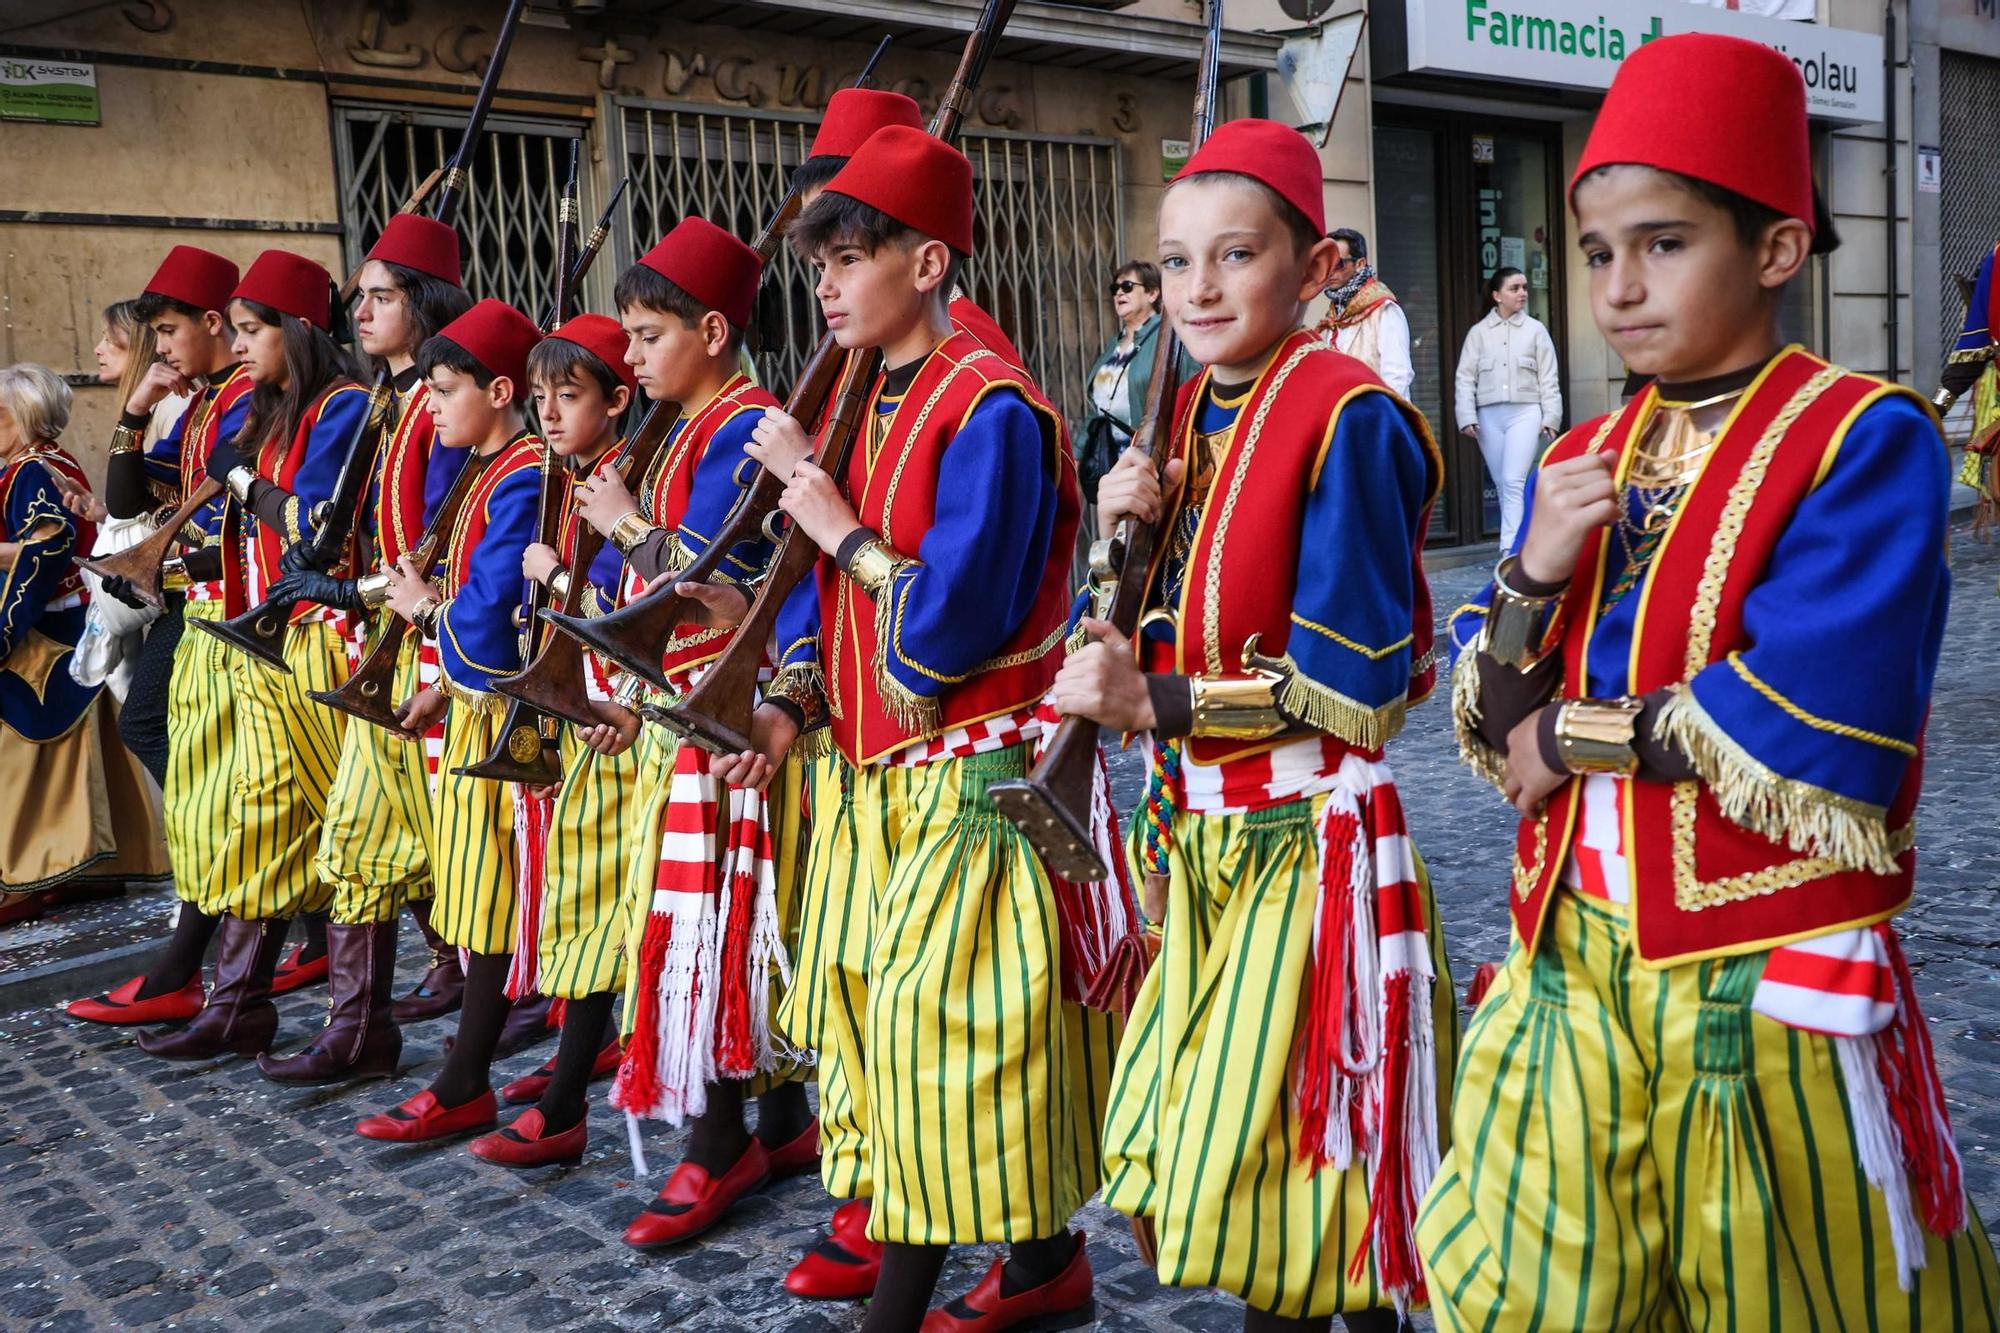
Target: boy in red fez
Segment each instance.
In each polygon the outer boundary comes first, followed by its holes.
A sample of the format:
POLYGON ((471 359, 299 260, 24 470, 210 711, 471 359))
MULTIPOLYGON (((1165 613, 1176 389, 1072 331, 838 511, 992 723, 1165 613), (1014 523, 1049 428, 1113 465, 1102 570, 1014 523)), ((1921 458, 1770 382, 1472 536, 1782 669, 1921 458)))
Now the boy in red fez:
MULTIPOLYGON (((405 555, 387 575, 386 606, 435 644, 440 678, 416 691, 399 709, 405 743, 418 741, 441 720, 445 730, 433 785, 432 873, 436 887, 431 921, 446 945, 469 951, 456 1039, 431 1086, 386 1112, 360 1120, 355 1131, 366 1138, 403 1142, 425 1141, 493 1127, 498 1107, 488 1075, 510 1009, 505 991, 514 950, 519 871, 516 850, 517 795, 510 786, 457 773, 492 752, 506 707, 490 682, 522 668, 523 555, 534 537, 540 509, 542 441, 526 427, 523 405, 529 356, 541 337, 532 320, 504 302, 483 299, 422 344, 416 359, 439 444, 472 454, 463 466, 480 469, 446 545, 440 579, 405 555)), ((388 996, 384 987, 370 1001, 379 1014, 388 996)))
POLYGON ((997 1329, 1089 1309, 1093 1291, 1082 1239, 1066 1226, 1093 1183, 1095 1135, 1070 1069, 1084 1026, 1064 1009, 1058 922, 1052 884, 1036 856, 985 796, 990 782, 1026 773, 1040 701, 1057 666, 1079 494, 1060 418, 1017 367, 951 325, 948 294, 972 244, 971 166, 959 152, 911 127, 876 132, 798 218, 791 241, 821 271, 817 292, 833 335, 851 352, 880 352, 883 363, 848 474, 836 479, 812 464, 803 430, 782 413, 766 416, 751 454, 790 478, 782 507, 823 553, 817 591, 793 599, 778 633, 785 660, 755 723, 760 748, 730 761, 730 781, 762 782, 806 725, 830 716, 830 736, 846 765, 848 843, 816 849, 815 900, 861 924, 844 943, 822 938, 800 950, 826 1007, 816 1029, 824 1117, 823 1176, 832 1194, 870 1202, 837 1212, 833 1238, 793 1271, 787 1286, 808 1296, 872 1296, 864 1329, 997 1329), (1012 1253, 960 1300, 924 1316, 949 1245, 1009 1241, 1012 1253))
MULTIPOLYGON (((527 792, 528 799, 554 798, 540 871, 542 879, 536 966, 530 969, 536 992, 565 1000, 559 1050, 540 1070, 503 1088, 503 1100, 536 1104, 504 1127, 473 1141, 468 1151, 498 1165, 529 1167, 579 1160, 586 1143, 587 1082, 615 1070, 620 1045, 610 1023, 613 998, 622 978, 625 949, 621 898, 632 836, 631 797, 639 779, 635 754, 604 757, 586 748, 574 727, 564 730, 560 789, 527 792)), ((627 340, 616 319, 586 313, 569 320, 535 346, 526 369, 542 432, 561 467, 563 518, 553 545, 537 540, 524 549, 522 567, 524 577, 553 589, 552 605, 560 605, 572 578, 587 579, 586 604, 595 615, 614 606, 623 564, 615 549, 606 545, 588 570, 571 569, 580 522, 567 495, 577 480, 611 458, 619 446, 617 425, 637 385, 623 359, 627 340)), ((605 676, 588 657, 586 683, 593 699, 608 700, 605 676)))
MULTIPOLYGON (((801 1173, 815 1165, 817 1134, 802 1084, 780 1067, 766 1026, 748 1039, 754 1059, 692 1035, 720 1031, 722 996, 746 996, 767 989, 771 950, 789 919, 768 854, 756 850, 757 835, 774 824, 759 793, 726 793, 710 773, 707 756, 658 727, 640 729, 636 708, 643 702, 672 702, 622 674, 598 710, 608 721, 580 738, 612 761, 632 764, 640 784, 630 799, 627 885, 633 916, 624 942, 629 1043, 611 1098, 630 1117, 692 1123, 685 1156, 623 1238, 642 1249, 682 1243, 713 1227, 740 1198, 772 1179, 801 1173), (682 890, 689 878, 712 877, 717 855, 686 860, 674 855, 693 829, 721 829, 721 843, 754 829, 744 855, 759 868, 748 908, 726 920, 718 894, 682 890), (759 1102, 755 1133, 745 1124, 744 1097, 759 1102)), ((629 479, 605 462, 577 487, 577 515, 603 534, 626 568, 605 590, 617 601, 679 574, 703 553, 740 498, 751 428, 776 399, 741 372, 741 348, 763 266, 755 250, 702 218, 687 218, 620 276, 615 292, 625 339, 624 363, 657 410, 678 415, 671 434, 647 476, 629 479)), ((736 587, 763 570, 770 544, 758 541, 729 552, 716 584, 681 584, 682 591, 736 619, 748 600, 736 587)), ((728 635, 712 625, 687 624, 665 645, 661 664, 679 691, 728 645, 728 635)))
POLYGON ((1302 135, 1273 121, 1241 120, 1220 126, 1168 186, 1158 218, 1164 311, 1202 373, 1180 389, 1164 473, 1141 451, 1127 451, 1099 489, 1107 531, 1127 516, 1161 526, 1160 553, 1136 645, 1096 618, 1053 686, 1057 709, 1151 739, 1150 785, 1135 849, 1163 944, 1129 1017, 1105 1132, 1105 1202, 1129 1216, 1164 1284, 1217 1287, 1244 1300, 1246 1330, 1310 1329, 1391 1330, 1424 1292, 1412 1223, 1435 1168, 1456 1034, 1452 992, 1430 883, 1407 830, 1384 749, 1433 684, 1429 597, 1419 554, 1442 468, 1424 420, 1361 361, 1324 345, 1301 321, 1338 255, 1324 234, 1319 157, 1302 135))
POLYGON ((1891 1329, 1996 1327, 2000 1290, 1991 1244, 1969 1206, 1927 1030, 1892 919, 1910 899, 1924 730, 1949 594, 1946 453, 1936 420, 1916 394, 1783 345, 1778 321, 1785 286, 1835 238, 1815 214, 1803 80, 1788 57, 1750 41, 1699 34, 1649 42, 1623 64, 1585 148, 1570 194, 1597 324, 1630 369, 1651 381, 1626 407, 1564 435, 1530 479, 1521 537, 1478 602, 1455 618, 1454 713, 1463 753, 1523 814, 1508 890, 1516 943, 1468 1029, 1452 1142, 1419 1226, 1440 1327, 1520 1327, 1538 1312, 1577 1329, 1685 1325, 1794 1329, 1854 1321, 1891 1329))
MULTIPOLYGON (((268 1048, 277 1026, 271 984, 291 918, 324 908, 329 897, 310 864, 344 724, 311 701, 307 691, 339 687, 348 670, 346 619, 322 608, 301 608, 284 638, 285 673, 204 635, 189 638, 207 650, 195 688, 229 694, 228 815, 211 848, 215 905, 222 915, 215 985, 201 1014, 180 1031, 142 1036, 140 1048, 169 1059, 209 1059, 228 1051, 250 1056, 268 1048)), ((216 441, 207 457, 207 474, 227 487, 221 567, 226 615, 262 602, 280 577, 288 548, 313 541, 348 448, 367 411, 368 396, 350 376, 350 362, 329 335, 331 282, 325 268, 301 256, 276 250, 261 253, 235 288, 226 313, 236 335, 233 351, 252 387, 246 418, 233 439, 216 441)), ((211 769, 199 781, 222 781, 211 769)))
MULTIPOLYGON (((78 999, 67 1007, 74 1017, 112 1025, 186 1021, 203 1005, 202 957, 221 920, 219 900, 225 889, 216 852, 227 828, 233 796, 230 695, 198 683, 215 679, 231 654, 218 640, 183 634, 184 616, 219 618, 222 614, 223 498, 200 510, 189 525, 203 534, 201 543, 168 560, 166 611, 148 632, 137 671, 154 676, 169 673, 166 726, 171 739, 163 810, 179 908, 172 934, 142 972, 100 996, 78 999)), ((179 504, 204 481, 208 454, 218 440, 234 439, 248 414, 252 381, 235 362, 225 310, 241 276, 234 262, 206 250, 180 244, 169 252, 139 298, 138 316, 154 329, 159 356, 126 402, 109 449, 103 501, 112 517, 129 519, 179 504), (155 405, 172 392, 192 395, 172 427, 148 448, 142 442, 155 405)), ((104 582, 105 592, 138 605, 115 577, 104 582)))
MULTIPOLYGON (((458 958, 428 924, 432 893, 429 777, 424 752, 378 727, 349 726, 344 737, 315 860, 315 870, 334 896, 317 966, 308 940, 280 968, 278 982, 330 973, 330 1008, 324 1029, 290 1057, 259 1056, 264 1076, 288 1084, 321 1084, 392 1073, 402 1044, 397 1022, 440 1016, 457 1008, 464 985, 458 958), (431 948, 431 970, 409 998, 390 1007, 398 914, 407 902, 431 948)), ((372 481, 355 522, 359 558, 354 578, 302 567, 288 573, 273 592, 347 612, 370 640, 389 623, 387 571, 413 549, 471 452, 439 444, 415 358, 424 341, 469 309, 473 300, 459 284, 457 235, 444 223, 411 214, 394 215, 362 266, 353 320, 361 350, 376 367, 390 371, 396 399, 372 481)), ((420 637, 409 636, 398 655, 396 686, 401 698, 436 678, 435 653, 426 658, 420 637)))

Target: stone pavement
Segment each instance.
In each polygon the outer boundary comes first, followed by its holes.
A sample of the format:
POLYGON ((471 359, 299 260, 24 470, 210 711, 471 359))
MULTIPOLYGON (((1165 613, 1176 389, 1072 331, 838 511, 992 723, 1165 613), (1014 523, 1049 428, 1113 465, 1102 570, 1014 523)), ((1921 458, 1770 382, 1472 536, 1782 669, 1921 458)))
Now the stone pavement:
MULTIPOLYGON (((0 951, 0 1328, 65 1330, 129 1327, 316 1330, 378 1328, 841 1330, 858 1326, 859 1309, 796 1303, 778 1285, 785 1268, 822 1228, 828 1205, 813 1179, 787 1181, 748 1201, 703 1243, 652 1257, 629 1252, 617 1238, 677 1157, 677 1136, 656 1125, 646 1135, 652 1178, 635 1182, 620 1121, 602 1104, 593 1110, 591 1147, 581 1167, 517 1174, 470 1159, 458 1145, 397 1147, 366 1143, 348 1132, 352 1120, 418 1088, 436 1069, 448 1020, 410 1030, 403 1079, 342 1090, 287 1091, 263 1081, 247 1061, 175 1066, 141 1056, 128 1032, 74 1023, 10 979, 47 970, 61 919, 35 925, 28 950, 0 951)), ((2000 987, 1996 982, 2000 863, 1993 789, 2000 770, 2000 550, 1957 537, 1957 596, 1932 720, 1919 899, 1903 924, 1948 1089, 1971 1196, 1988 1218, 2000 1212, 2000 987)), ((1442 696, 1419 710, 1392 753, 1412 823, 1437 883, 1457 979, 1505 947, 1503 877, 1512 823, 1499 800, 1455 763, 1442 696)), ((1240 1318, 1230 1303, 1203 1293, 1159 1290, 1117 1218, 1094 1203, 1083 1217, 1099 1282, 1102 1329, 1235 1329, 1240 1318)), ((284 998, 281 1046, 298 1045, 321 1021, 323 990, 284 998)), ((1484 578, 1474 567, 1436 578, 1438 608, 1448 611, 1484 578)), ((968 1249, 954 1257, 941 1286, 955 1292, 975 1280, 991 1253, 968 1249)), ((548 1045, 505 1062, 503 1077, 524 1073, 553 1050, 548 1045)), ((127 909, 129 936, 162 907, 156 899, 127 909)), ((419 958, 406 946, 404 972, 414 976, 419 958)))

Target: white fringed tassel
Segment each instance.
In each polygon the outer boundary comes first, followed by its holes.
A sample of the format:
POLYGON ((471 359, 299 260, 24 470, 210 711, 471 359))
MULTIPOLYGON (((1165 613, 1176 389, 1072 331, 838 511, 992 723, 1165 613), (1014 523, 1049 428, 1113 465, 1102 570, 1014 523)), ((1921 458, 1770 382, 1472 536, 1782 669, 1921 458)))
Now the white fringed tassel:
POLYGON ((659 1057, 660 1102, 653 1114, 675 1126, 706 1111, 706 1085, 714 1079, 713 1038, 713 992, 719 960, 719 925, 711 912, 701 912, 698 917, 677 913, 658 985, 660 1024, 659 1057))
POLYGON ((641 1140, 641 1121, 639 1116, 628 1111, 625 1115, 629 1149, 633 1165, 635 1179, 645 1179, 649 1172, 641 1140))
POLYGON ((1925 1266, 1925 1235, 1915 1212, 1897 1131, 1889 1113, 1886 1095, 1878 1070, 1874 1036, 1836 1037, 1832 1041, 1840 1057, 1850 1119, 1853 1126, 1860 1163, 1869 1182, 1884 1197, 1897 1263, 1898 1286, 1906 1293, 1914 1289, 1916 1272, 1925 1266))

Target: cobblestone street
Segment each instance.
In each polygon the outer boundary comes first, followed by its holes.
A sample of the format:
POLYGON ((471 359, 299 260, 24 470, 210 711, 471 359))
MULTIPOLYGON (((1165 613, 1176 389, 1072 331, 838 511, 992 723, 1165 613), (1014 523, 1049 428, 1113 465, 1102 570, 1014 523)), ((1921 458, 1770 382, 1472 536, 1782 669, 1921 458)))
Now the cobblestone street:
MULTIPOLYGON (((581 1167, 516 1173, 472 1159, 460 1145, 393 1147, 355 1138, 352 1121, 415 1091, 435 1072, 452 1019, 410 1028, 401 1079, 334 1090, 286 1090, 264 1081, 250 1061, 173 1065, 141 1055, 130 1031, 71 1022, 46 994, 14 1000, 28 967, 0 942, 0 1132, 0 1328, 61 1330, 142 1327, 193 1329, 560 1329, 847 1330, 859 1325, 859 1308, 795 1302, 779 1285, 785 1269, 823 1228, 829 1206, 814 1178, 787 1181, 748 1201, 703 1241, 667 1254, 637 1255, 618 1239, 678 1155, 677 1136, 656 1125, 646 1132, 652 1178, 634 1181, 623 1125, 595 1089, 591 1146, 581 1167)), ((1948 1090, 1971 1197, 1987 1218, 2000 1214, 2000 927, 2000 854, 1994 786, 2000 778, 2000 548, 1978 544, 1957 533, 1955 604, 1931 721, 1917 906, 1901 920, 1948 1090)), ((1456 762, 1442 687, 1391 750, 1414 833, 1435 877, 1459 987, 1477 962, 1501 955, 1506 937, 1503 885, 1512 821, 1499 799, 1456 762)), ((1161 1290, 1137 1259, 1121 1220, 1094 1203, 1085 1214, 1104 1330, 1236 1328, 1235 1306, 1205 1293, 1161 1290)), ((281 1049, 299 1046, 322 1019, 324 989, 281 998, 281 1049)), ((1440 615, 1459 603, 1486 575, 1478 565, 1435 576, 1440 615)), ((983 1271, 992 1251, 969 1249, 954 1255, 940 1290, 961 1291, 983 1271)), ((165 895, 111 905, 153 929, 169 909, 165 895)), ((504 1062, 501 1078, 525 1074, 554 1050, 547 1044, 504 1062)), ((58 950, 64 922, 58 915, 22 929, 58 950)), ((404 928, 404 989, 419 967, 414 929, 404 928)))

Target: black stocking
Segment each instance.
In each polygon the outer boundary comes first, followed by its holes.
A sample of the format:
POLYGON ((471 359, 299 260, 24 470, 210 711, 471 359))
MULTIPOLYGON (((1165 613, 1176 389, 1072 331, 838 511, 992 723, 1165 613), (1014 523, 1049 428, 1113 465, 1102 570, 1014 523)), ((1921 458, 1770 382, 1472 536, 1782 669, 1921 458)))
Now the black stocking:
POLYGON ((563 1132, 582 1120, 587 1110, 587 1091, 592 1067, 604 1044, 614 1001, 613 993, 602 992, 567 1001, 559 1042, 548 1087, 536 1105, 544 1119, 544 1131, 548 1134, 563 1132))
MULTIPOLYGON (((1246 1307, 1243 1326, 1245 1333, 1329 1333, 1332 1323, 1332 1316, 1289 1318, 1246 1307)), ((1365 1329, 1373 1333, 1373 1326, 1365 1323, 1357 1324, 1356 1319, 1366 1320, 1379 1313, 1388 1313, 1391 1322, 1388 1327, 1393 1333, 1395 1316, 1393 1312, 1371 1311, 1359 1316, 1343 1316, 1351 1333, 1358 1333, 1365 1329)))
POLYGON ((743 1081, 727 1080, 708 1084, 708 1108, 691 1122, 691 1131, 684 1160, 699 1165, 716 1177, 723 1175, 740 1159, 749 1145, 750 1136, 745 1125, 743 1113, 743 1081))
POLYGON ((466 983, 455 1041, 430 1089, 445 1108, 462 1105, 490 1088, 490 1067, 509 1008, 503 989, 512 958, 511 954, 488 954, 473 952, 466 970, 466 983))
POLYGON ((136 998, 147 999, 178 991, 200 972, 205 952, 221 921, 221 917, 202 914, 190 903, 182 901, 172 933, 145 972, 145 979, 136 998))
MULTIPOLYGON (((1056 1236, 1012 1244, 1002 1275, 1002 1295, 1012 1297, 1045 1284, 1060 1275, 1075 1256, 1082 1238, 1066 1230, 1056 1236)), ((953 1310, 964 1318, 974 1313, 968 1308, 962 1311, 953 1310)))
POLYGON ((803 1083, 788 1081, 776 1086, 759 1097, 756 1136, 767 1149, 775 1150, 797 1139, 813 1122, 803 1083))
POLYGON ((905 1333, 920 1326, 927 1311, 942 1267, 949 1253, 949 1246, 927 1246, 892 1243, 885 1245, 879 1280, 860 1333, 905 1333))
POLYGON ((310 963, 319 959, 327 953, 327 929, 329 913, 317 912, 304 915, 299 919, 303 927, 303 937, 299 959, 300 964, 310 963))
POLYGON ((1393 1309, 1375 1309, 1367 1311, 1344 1314, 1340 1317, 1348 1333, 1397 1333, 1406 1326, 1393 1309))

